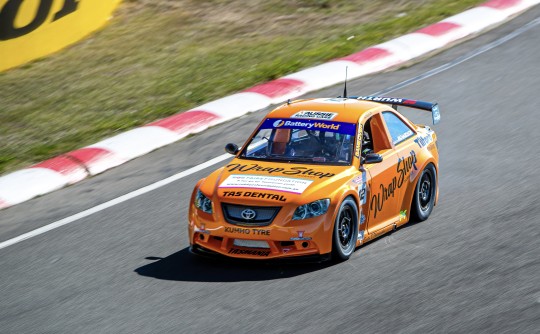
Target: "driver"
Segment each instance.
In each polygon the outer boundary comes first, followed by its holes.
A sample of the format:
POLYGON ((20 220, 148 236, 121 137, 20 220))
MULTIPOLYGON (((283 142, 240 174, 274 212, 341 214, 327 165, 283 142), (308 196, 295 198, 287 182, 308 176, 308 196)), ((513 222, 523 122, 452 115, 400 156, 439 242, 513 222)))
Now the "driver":
POLYGON ((337 152, 337 148, 338 140, 337 141, 335 135, 340 135, 329 132, 325 132, 321 131, 319 134, 319 142, 321 146, 321 150, 320 151, 322 156, 335 156, 337 152), (327 134, 331 134, 328 137, 327 134))
POLYGON ((370 136, 368 132, 369 131, 364 130, 363 132, 362 149, 361 155, 364 156, 370 153, 373 153, 373 147, 370 136))

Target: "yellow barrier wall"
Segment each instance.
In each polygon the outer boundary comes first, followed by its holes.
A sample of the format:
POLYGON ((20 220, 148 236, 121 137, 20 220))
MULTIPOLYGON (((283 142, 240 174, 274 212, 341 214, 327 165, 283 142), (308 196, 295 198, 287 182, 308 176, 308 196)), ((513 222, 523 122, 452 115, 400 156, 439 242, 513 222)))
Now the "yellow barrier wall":
POLYGON ((14 67, 57 51, 64 47, 81 39, 102 26, 106 23, 121 0, 0 0, 0 71, 14 67))

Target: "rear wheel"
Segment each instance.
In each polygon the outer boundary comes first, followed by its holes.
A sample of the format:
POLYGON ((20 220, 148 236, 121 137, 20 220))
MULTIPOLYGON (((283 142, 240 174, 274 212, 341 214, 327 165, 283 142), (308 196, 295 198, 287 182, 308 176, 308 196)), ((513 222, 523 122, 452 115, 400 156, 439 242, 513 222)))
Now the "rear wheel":
POLYGON ((418 179, 415 190, 411 210, 412 219, 416 221, 423 221, 427 219, 433 210, 437 189, 436 172, 435 167, 430 163, 422 172, 418 179))
POLYGON ((333 258, 339 261, 347 260, 355 250, 358 231, 358 209, 354 200, 350 198, 346 198, 341 204, 335 221, 333 235, 332 252, 333 258))

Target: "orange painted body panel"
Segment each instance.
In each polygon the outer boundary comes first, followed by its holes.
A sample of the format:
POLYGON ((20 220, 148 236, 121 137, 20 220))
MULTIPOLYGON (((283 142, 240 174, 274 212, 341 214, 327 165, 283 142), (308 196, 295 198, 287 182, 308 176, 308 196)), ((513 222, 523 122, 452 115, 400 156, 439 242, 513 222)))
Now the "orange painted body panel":
MULTIPOLYGON (((413 124, 390 107, 382 104, 351 99, 315 99, 296 101, 280 106, 268 114, 259 126, 268 121, 294 118, 298 113, 315 112, 310 116, 329 117, 336 124, 349 123, 356 126, 354 154, 348 164, 336 165, 309 163, 290 163, 286 161, 267 161, 241 158, 243 148, 231 162, 198 182, 193 192, 189 208, 188 227, 190 244, 208 251, 235 258, 265 259, 328 254, 332 252, 333 234, 338 209, 345 198, 351 197, 358 206, 358 228, 356 242, 357 247, 409 221, 411 205, 419 175, 428 164, 433 164, 438 175, 438 156, 435 133, 428 127, 413 124), (374 136, 387 136, 378 140, 377 153, 383 157, 382 162, 361 164, 360 145, 363 141, 363 130, 368 118, 374 136), (412 129, 409 137, 395 145, 380 113, 390 111, 412 129), (293 220, 293 215, 299 206, 329 198, 330 203, 326 213, 310 218, 293 220), (268 222, 259 226, 251 226, 235 222, 234 215, 247 214, 246 208, 253 208, 269 214, 268 222), (211 201, 212 213, 204 212, 195 205, 198 191, 211 201)), ((274 137, 274 144, 291 138, 279 133, 274 137)))

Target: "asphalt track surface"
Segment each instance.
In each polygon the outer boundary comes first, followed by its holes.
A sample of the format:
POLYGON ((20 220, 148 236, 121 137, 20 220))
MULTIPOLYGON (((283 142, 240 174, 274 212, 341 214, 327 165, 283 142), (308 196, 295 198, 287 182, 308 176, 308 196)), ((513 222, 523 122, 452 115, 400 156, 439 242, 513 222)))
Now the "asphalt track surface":
MULTIPOLYGON (((540 84, 540 25, 537 20, 524 32, 500 45, 444 71, 395 90, 390 95, 440 102, 442 121, 436 128, 441 156, 440 179, 440 202, 427 222, 410 225, 359 248, 349 261, 340 264, 306 265, 249 265, 200 261, 189 255, 186 222, 188 200, 194 183, 217 165, 28 240, 0 249, 0 332, 5 333, 354 333, 448 333, 538 333, 540 326, 540 174, 540 119, 538 115, 540 84)), ((0 212, 0 242, 9 239, 113 199, 221 155, 225 142, 242 142, 265 113, 257 112, 218 126, 78 184, 0 212)), ((348 92, 362 95, 377 92, 453 61, 507 35, 540 17, 540 5, 523 15, 487 33, 408 68, 364 78, 349 83, 348 92)), ((309 96, 340 96, 342 87, 332 87, 309 96)), ((419 112, 404 112, 415 120, 429 123, 430 115, 419 112)))

